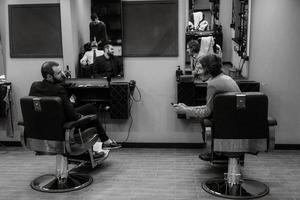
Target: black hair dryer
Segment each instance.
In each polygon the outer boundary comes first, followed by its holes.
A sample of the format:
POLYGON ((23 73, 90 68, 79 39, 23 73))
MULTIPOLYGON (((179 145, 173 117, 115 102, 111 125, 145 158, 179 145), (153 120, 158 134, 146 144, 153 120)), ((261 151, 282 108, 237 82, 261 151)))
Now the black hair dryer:
POLYGON ((133 95, 136 84, 136 81, 134 80, 130 80, 129 82, 129 86, 130 94, 133 95))
POLYGON ((65 75, 67 79, 71 78, 71 72, 69 68, 69 65, 66 66, 66 71, 64 71, 65 75))
POLYGON ((176 81, 179 82, 180 80, 180 76, 183 75, 183 72, 180 68, 180 66, 177 66, 176 75, 176 81))

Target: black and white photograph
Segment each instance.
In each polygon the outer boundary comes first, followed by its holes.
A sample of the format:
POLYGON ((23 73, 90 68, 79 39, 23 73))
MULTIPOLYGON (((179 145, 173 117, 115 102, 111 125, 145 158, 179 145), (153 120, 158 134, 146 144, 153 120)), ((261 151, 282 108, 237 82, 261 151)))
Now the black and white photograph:
POLYGON ((0 0, 0 200, 156 200, 264 199, 269 200, 300 200, 300 77, 299 57, 300 53, 300 0, 295 0, 0 0))

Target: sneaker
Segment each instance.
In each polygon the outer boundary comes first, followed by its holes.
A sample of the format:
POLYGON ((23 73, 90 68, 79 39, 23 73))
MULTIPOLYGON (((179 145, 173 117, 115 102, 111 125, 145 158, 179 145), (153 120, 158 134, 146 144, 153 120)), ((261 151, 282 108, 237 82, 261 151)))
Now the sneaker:
POLYGON ((102 150, 102 142, 96 142, 93 146, 93 151, 96 152, 101 152, 102 150))
POLYGON ((111 142, 105 143, 106 142, 102 143, 102 149, 107 150, 109 150, 121 148, 121 145, 116 142, 117 141, 111 140, 111 142))

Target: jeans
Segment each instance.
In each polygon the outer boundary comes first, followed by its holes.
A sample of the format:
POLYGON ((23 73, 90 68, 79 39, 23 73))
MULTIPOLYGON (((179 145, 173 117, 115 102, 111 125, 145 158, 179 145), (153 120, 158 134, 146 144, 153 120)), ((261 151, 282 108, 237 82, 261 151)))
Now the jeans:
POLYGON ((75 111, 83 115, 96 114, 97 114, 97 120, 92 121, 90 125, 89 123, 89 126, 95 126, 97 128, 97 132, 101 141, 103 142, 108 140, 109 138, 106 134, 106 133, 99 119, 98 114, 97 107, 92 104, 86 104, 75 108, 75 111))

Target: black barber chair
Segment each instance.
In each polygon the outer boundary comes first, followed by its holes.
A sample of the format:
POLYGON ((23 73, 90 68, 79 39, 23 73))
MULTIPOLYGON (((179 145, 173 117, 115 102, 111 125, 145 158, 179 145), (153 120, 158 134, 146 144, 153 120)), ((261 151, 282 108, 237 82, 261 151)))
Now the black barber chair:
POLYGON ((86 126, 92 120, 97 120, 96 116, 92 115, 83 117, 76 121, 65 122, 64 111, 61 99, 58 97, 39 97, 27 96, 20 99, 23 118, 23 121, 18 124, 24 126, 24 132, 21 133, 21 141, 24 147, 36 152, 36 155, 56 155, 56 174, 48 174, 40 176, 31 182, 31 187, 36 190, 44 192, 66 192, 81 189, 91 184, 93 180, 91 176, 72 171, 73 170, 88 163, 94 167, 105 159, 108 155, 108 153, 102 158, 98 160, 94 159, 92 149, 93 144, 95 144, 98 139, 97 131, 95 127, 90 127, 83 130, 79 127, 86 126), (68 169, 69 163, 76 164, 74 168, 68 169))
MULTIPOLYGON (((269 127, 277 125, 277 121, 268 117, 268 100, 267 96, 259 92, 246 92, 244 93, 230 93, 218 94, 214 99, 214 106, 213 117, 209 120, 205 120, 204 124, 206 128, 207 142, 207 146, 211 148, 211 155, 216 155, 228 157, 228 172, 224 173, 224 177, 216 178, 212 178, 204 182, 202 186, 205 191, 216 196, 235 199, 249 199, 261 197, 269 193, 269 187, 263 183, 253 180, 243 178, 240 170, 241 158, 243 159, 245 153, 258 154, 258 152, 265 152, 269 149, 273 148, 271 144, 274 137, 270 135, 269 127)), ((210 162, 214 164, 214 157, 212 156, 210 162)))

